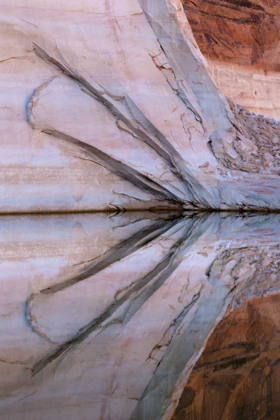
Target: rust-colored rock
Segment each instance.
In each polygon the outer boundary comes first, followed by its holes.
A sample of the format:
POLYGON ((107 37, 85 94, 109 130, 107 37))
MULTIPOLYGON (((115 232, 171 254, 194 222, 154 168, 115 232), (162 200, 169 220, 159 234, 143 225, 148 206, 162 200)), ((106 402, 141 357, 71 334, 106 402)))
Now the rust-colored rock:
POLYGON ((203 354, 192 372, 188 384, 183 393, 175 414, 172 420, 235 420, 239 419, 254 420, 264 419, 269 420, 279 419, 280 405, 280 385, 279 381, 280 365, 280 341, 278 332, 280 326, 279 293, 263 298, 253 299, 227 315, 221 322, 213 333, 203 354))
POLYGON ((279 119, 280 113, 279 89, 280 51, 280 5, 278 1, 250 0, 184 0, 184 7, 196 39, 202 52, 212 66, 212 73, 219 87, 223 90, 225 94, 251 110, 262 113, 279 119))
POLYGON ((251 1, 245 0, 194 0, 196 1, 185 0, 184 4, 186 12, 201 50, 208 59, 236 64, 249 67, 253 66, 264 71, 279 71, 279 63, 277 59, 279 55, 279 41, 278 37, 280 20, 277 14, 280 14, 280 6, 268 8, 263 7, 269 2, 255 0, 251 1))

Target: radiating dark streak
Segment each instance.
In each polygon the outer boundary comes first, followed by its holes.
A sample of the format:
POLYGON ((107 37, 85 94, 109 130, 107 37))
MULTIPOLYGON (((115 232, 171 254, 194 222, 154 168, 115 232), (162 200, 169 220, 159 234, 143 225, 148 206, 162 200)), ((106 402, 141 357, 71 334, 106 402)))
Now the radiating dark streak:
MULTIPOLYGON (((183 235, 170 250, 159 264, 145 276, 132 285, 124 295, 120 299, 116 300, 98 317, 85 326, 81 328, 77 334, 71 339, 61 345, 60 347, 44 357, 33 366, 33 376, 37 374, 41 371, 49 364, 85 340, 88 336, 101 327, 102 323, 109 319, 124 303, 128 302, 132 295, 136 294, 135 301, 136 305, 128 310, 125 316, 124 323, 128 322, 142 306, 162 285, 172 274, 176 270, 183 260, 183 257, 187 249, 195 242, 205 229, 205 223, 201 223, 201 217, 197 216, 196 218, 188 220, 188 225, 183 235), (145 289, 148 284, 158 276, 158 278, 150 288, 145 289), (138 297, 137 292, 144 290, 138 297)), ((168 230, 178 223, 178 219, 169 226, 168 230)))
POLYGON ((105 95, 105 94, 110 97, 114 100, 122 101, 126 98, 124 96, 120 97, 115 96, 111 94, 103 87, 99 85, 100 91, 88 82, 84 77, 77 73, 77 71, 70 67, 70 66, 62 56, 60 53, 63 63, 52 57, 40 46, 33 42, 34 47, 36 55, 43 60, 54 65, 64 72, 65 74, 81 84, 87 90, 86 93, 90 93, 104 105, 109 109, 111 113, 119 119, 123 121, 138 137, 142 136, 145 138, 145 142, 151 146, 161 157, 171 164, 173 163, 168 153, 163 149, 156 143, 145 133, 140 128, 138 129, 132 124, 130 120, 125 117, 105 95))
POLYGON ((182 203, 180 197, 176 195, 163 186, 131 167, 107 154, 94 146, 90 145, 75 138, 69 135, 53 129, 43 129, 42 132, 76 145, 81 149, 94 157, 99 159, 103 162, 105 167, 111 172, 114 173, 132 183, 139 188, 155 196, 159 196, 162 200, 172 201, 175 203, 182 203))
MULTIPOLYGON (((146 288, 134 299, 124 315, 123 316, 123 323, 125 324, 129 322, 129 321, 144 304, 164 283, 174 272, 180 265, 184 259, 185 253, 196 241, 203 232, 201 228, 197 226, 197 220, 189 219, 187 226, 184 230, 184 234, 171 248, 168 254, 164 259, 161 264, 165 263, 162 271, 157 279, 147 288, 146 288)), ((198 221, 198 223, 204 225, 202 221, 198 221)), ((155 278, 157 276, 152 276, 151 280, 155 278)))
MULTIPOLYGON (((151 226, 145 227, 125 240, 114 246, 100 256, 96 258, 83 269, 78 274, 71 278, 42 290, 38 294, 53 294, 72 286, 103 270, 116 262, 121 260, 149 243, 168 230, 177 223, 180 218, 174 218, 170 220, 162 220, 154 222, 151 226)), ((32 319, 31 302, 36 298, 37 294, 31 294, 26 302, 25 309, 25 317, 32 330, 36 333, 32 325, 32 319)))
POLYGON ((178 219, 170 221, 163 221, 157 222, 151 226, 142 229, 138 232, 127 239, 114 246, 104 253, 85 269, 75 276, 65 281, 42 290, 40 293, 45 294, 52 294, 62 290, 98 273, 114 263, 123 259, 149 243, 178 223, 178 219))
POLYGON ((169 258, 167 258, 155 267, 148 275, 143 278, 138 282, 126 293, 120 299, 116 300, 97 318, 85 326, 81 328, 77 334, 70 340, 63 344, 57 349, 53 352, 49 354, 42 359, 33 366, 32 372, 32 376, 36 375, 50 363, 62 355, 70 350, 74 346, 76 346, 82 342, 92 333, 96 330, 100 328, 101 324, 112 316, 129 298, 132 294, 136 292, 143 287, 152 279, 166 267, 169 262, 169 258))
POLYGON ((206 209, 211 209, 211 198, 206 190, 195 177, 189 169, 184 161, 176 149, 160 131, 154 126, 137 106, 133 100, 127 95, 117 97, 95 82, 99 89, 95 87, 69 65, 61 54, 61 62, 51 56, 41 47, 33 42, 36 55, 49 64, 53 64, 74 80, 82 85, 87 90, 81 89, 86 93, 93 95, 94 98, 98 100, 117 118, 124 122, 130 130, 132 130, 138 138, 147 144, 153 149, 171 166, 171 170, 184 185, 189 196, 186 196, 185 202, 190 202, 195 206, 202 207, 206 209), (113 100, 121 102, 128 108, 133 118, 132 122, 114 105, 113 100), (134 111, 138 113, 141 117, 140 121, 134 116, 134 111), (155 138, 160 144, 156 143, 155 138))

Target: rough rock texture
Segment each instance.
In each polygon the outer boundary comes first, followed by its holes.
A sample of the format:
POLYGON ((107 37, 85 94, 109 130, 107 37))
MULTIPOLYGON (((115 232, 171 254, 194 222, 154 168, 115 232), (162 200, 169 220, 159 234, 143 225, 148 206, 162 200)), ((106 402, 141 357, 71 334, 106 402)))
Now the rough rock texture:
POLYGON ((280 52, 280 6, 278 1, 252 0, 183 0, 184 7, 200 49, 209 62, 211 69, 211 73, 217 84, 227 96, 254 112, 280 119, 280 93, 279 86, 280 76, 279 72, 280 52))
MULTIPOLYGON (((0 416, 1 420, 46 420, 53 418, 60 420, 94 419, 157 420, 172 418, 193 367, 201 355, 212 332, 228 310, 236 308, 247 323, 242 306, 249 300, 279 291, 278 270, 280 254, 280 215, 237 215, 228 213, 196 214, 155 214, 132 212, 107 216, 103 214, 80 214, 48 216, 2 216, 0 222, 0 282, 1 286, 0 307, 0 416)), ((254 354, 273 344, 273 334, 267 335, 257 323, 250 329, 252 341, 255 333, 264 338, 253 349, 254 354)), ((219 341, 235 339, 222 333, 219 341)), ((245 347, 241 344, 235 352, 242 355, 245 347)), ((249 320, 253 322, 259 311, 255 310, 249 320)), ((266 321, 264 325, 272 325, 272 321, 266 321)), ((269 302, 276 302, 272 296, 269 302)), ((276 326, 280 319, 275 319, 276 326)))
POLYGON ((280 294, 274 294, 267 297, 257 298, 248 301, 232 312, 228 313, 215 330, 209 340, 206 348, 196 365, 185 388, 173 419, 180 420, 194 419, 199 420, 225 420, 250 419, 259 420, 263 419, 274 420, 279 418, 280 404, 280 386, 279 379, 280 357, 280 345, 279 338, 280 316, 279 308, 280 294))
MULTIPOLYGON (((207 65, 195 41, 180 0, 86 0, 81 3, 67 0, 30 0, 22 7, 22 0, 0 0, 1 19, 0 64, 1 85, 0 116, 1 120, 0 203, 1 212, 17 212, 144 209, 156 208, 207 209, 280 209, 280 184, 275 149, 265 145, 264 158, 258 144, 267 142, 260 132, 254 137, 240 126, 223 94, 218 90, 209 73, 207 65)), ((273 131, 273 123, 269 125, 268 131, 273 131)))
POLYGON ((232 139, 224 137, 219 143, 211 143, 215 155, 220 162, 227 168, 258 173, 271 173, 280 174, 280 149, 279 145, 280 133, 280 123, 273 119, 259 115, 252 114, 247 110, 239 105, 231 103, 232 108, 239 128, 243 135, 238 135, 232 139))

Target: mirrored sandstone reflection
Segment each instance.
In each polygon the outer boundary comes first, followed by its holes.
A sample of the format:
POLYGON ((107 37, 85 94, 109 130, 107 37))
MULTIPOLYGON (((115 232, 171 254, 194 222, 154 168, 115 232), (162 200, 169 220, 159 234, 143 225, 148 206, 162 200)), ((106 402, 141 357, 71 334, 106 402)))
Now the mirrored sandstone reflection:
POLYGON ((180 420, 190 419, 201 420, 224 420, 250 419, 259 420, 279 420, 280 406, 280 382, 279 378, 280 368, 280 293, 259 298, 255 298, 246 302, 224 318, 210 337, 206 349, 194 368, 187 385, 184 390, 173 419, 180 420))
MULTIPOLYGON (((219 409, 227 403, 233 389, 240 407, 247 407, 246 380, 258 395, 267 396, 256 388, 268 380, 274 381, 267 404, 278 392, 277 377, 270 372, 276 372, 278 328, 280 321, 277 308, 278 274, 280 235, 280 215, 186 214, 125 213, 113 215, 95 214, 48 216, 6 216, 0 218, 0 279, 1 283, 0 328, 1 332, 0 355, 0 420, 74 420, 78 419, 151 420, 176 418, 181 419, 207 419, 204 414, 216 398, 219 409), (234 377, 235 361, 240 372, 234 377), (214 392, 211 387, 216 380, 218 384, 214 392), (224 385, 228 383, 228 395, 224 385)), ((239 413, 223 418, 235 420, 239 413)))

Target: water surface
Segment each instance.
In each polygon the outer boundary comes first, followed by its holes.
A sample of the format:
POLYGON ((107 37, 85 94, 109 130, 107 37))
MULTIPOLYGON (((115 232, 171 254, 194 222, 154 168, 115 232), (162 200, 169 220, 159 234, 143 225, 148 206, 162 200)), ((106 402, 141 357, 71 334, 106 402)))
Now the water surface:
POLYGON ((186 419, 190 420, 251 419, 276 419, 279 411, 280 385, 278 378, 280 312, 278 308, 280 246, 280 215, 217 213, 181 214, 125 213, 116 215, 96 214, 82 214, 43 216, 4 216, 0 218, 0 281, 1 286, 0 325, 1 333, 0 356, 0 418, 4 420, 77 420, 127 420, 186 419))

